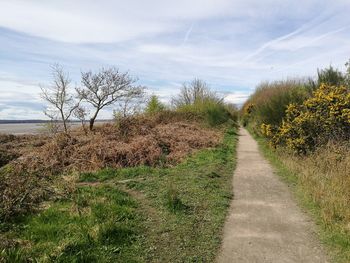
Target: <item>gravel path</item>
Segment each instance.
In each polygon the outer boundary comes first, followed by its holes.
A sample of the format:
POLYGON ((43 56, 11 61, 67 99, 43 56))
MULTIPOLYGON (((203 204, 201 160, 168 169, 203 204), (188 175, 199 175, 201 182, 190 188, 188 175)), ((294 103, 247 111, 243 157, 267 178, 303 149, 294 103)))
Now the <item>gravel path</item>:
POLYGON ((238 263, 245 262, 253 263, 276 262, 280 263, 301 262, 314 263, 329 262, 316 236, 313 223, 298 207, 293 199, 287 186, 275 175, 271 166, 262 156, 259 152, 257 143, 245 129, 241 128, 238 146, 237 167, 234 176, 234 196, 224 229, 223 244, 217 261, 238 263))

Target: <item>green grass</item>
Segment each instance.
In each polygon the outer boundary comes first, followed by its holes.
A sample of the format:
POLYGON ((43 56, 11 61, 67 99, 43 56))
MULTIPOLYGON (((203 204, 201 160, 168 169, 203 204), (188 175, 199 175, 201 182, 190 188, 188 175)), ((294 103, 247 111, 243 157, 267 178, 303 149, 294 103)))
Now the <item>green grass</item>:
POLYGON ((216 148, 199 151, 176 166, 168 168, 151 168, 145 166, 115 170, 108 169, 95 173, 85 173, 80 176, 77 191, 69 199, 49 203, 47 208, 39 213, 21 219, 4 234, 19 241, 19 245, 15 248, 3 250, 1 254, 5 262, 27 262, 28 260, 42 262, 205 262, 213 262, 220 246, 222 228, 232 196, 232 186, 231 181, 235 164, 235 154, 236 136, 235 129, 230 128, 226 133, 222 144, 216 148))
POLYGON ((277 174, 290 186, 301 208, 310 215, 317 226, 318 234, 320 240, 326 247, 330 255, 334 262, 341 262, 343 263, 350 262, 350 238, 349 234, 344 232, 342 228, 334 224, 333 225, 327 224, 322 218, 322 209, 319 204, 312 197, 311 191, 303 182, 297 172, 287 167, 284 163, 284 158, 288 158, 288 154, 279 153, 270 147, 266 139, 257 136, 250 130, 251 133, 257 141, 260 149, 263 154, 276 169, 277 174))

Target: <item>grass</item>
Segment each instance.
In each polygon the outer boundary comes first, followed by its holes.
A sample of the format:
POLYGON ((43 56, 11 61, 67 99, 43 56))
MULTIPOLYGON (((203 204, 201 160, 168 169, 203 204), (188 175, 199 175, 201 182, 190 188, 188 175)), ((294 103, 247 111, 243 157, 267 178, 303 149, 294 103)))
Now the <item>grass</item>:
POLYGON ((261 150, 264 155, 272 164, 276 169, 277 174, 282 177, 284 181, 288 183, 293 191, 302 208, 309 213, 317 225, 318 232, 321 242, 325 244, 335 262, 350 262, 350 232, 349 217, 350 213, 349 200, 349 179, 344 166, 348 166, 349 161, 336 162, 332 156, 333 150, 325 149, 310 156, 298 157, 287 153, 284 148, 275 150, 270 147, 266 139, 257 136, 252 133, 255 138, 258 142, 261 150))
POLYGON ((19 241, 18 245, 11 249, 4 249, 1 253, 4 262, 25 262, 29 261, 46 262, 206 262, 213 262, 220 245, 222 228, 232 196, 231 181, 235 164, 236 133, 234 128, 229 128, 221 145, 215 148, 202 150, 189 157, 177 166, 166 168, 152 168, 144 166, 114 170, 106 169, 96 173, 81 174, 75 193, 69 199, 47 203, 40 213, 17 219, 14 225, 5 227, 1 234, 19 241))

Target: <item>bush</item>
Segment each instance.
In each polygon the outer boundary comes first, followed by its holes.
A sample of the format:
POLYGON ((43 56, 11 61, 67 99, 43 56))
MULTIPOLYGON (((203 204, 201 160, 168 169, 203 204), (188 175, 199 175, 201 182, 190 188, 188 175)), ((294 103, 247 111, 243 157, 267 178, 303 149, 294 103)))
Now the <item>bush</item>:
POLYGON ((231 113, 225 104, 221 102, 221 103, 216 102, 209 100, 205 101, 201 101, 190 105, 186 105, 182 106, 177 109, 179 112, 197 114, 195 115, 201 116, 205 122, 206 123, 210 126, 214 127, 222 124, 225 123, 231 119, 235 119, 236 118, 233 112, 231 113))
POLYGON ((345 83, 345 75, 343 75, 343 73, 336 69, 335 69, 331 66, 328 67, 330 68, 320 69, 317 70, 318 79, 317 83, 319 87, 322 83, 323 84, 334 86, 344 85, 345 83))
POLYGON ((282 123, 275 132, 275 134, 267 134, 268 129, 264 125, 262 128, 265 135, 272 137, 272 143, 275 145, 284 145, 293 150, 303 153, 314 149, 319 145, 323 145, 332 140, 336 141, 350 139, 350 94, 348 88, 341 86, 333 86, 322 84, 314 93, 312 97, 306 100, 302 105, 290 104, 286 111, 286 117, 282 123))
POLYGON ((165 105, 161 102, 157 96, 153 95, 148 102, 146 107, 145 111, 147 114, 151 114, 158 113, 165 110, 166 109, 165 105))
POLYGON ((210 126, 217 126, 222 124, 230 120, 237 121, 238 117, 238 112, 236 108, 232 105, 225 104, 222 97, 221 99, 215 92, 211 91, 208 85, 203 81, 196 79, 189 84, 184 84, 182 89, 177 97, 172 99, 177 111, 185 113, 189 113, 197 115, 202 117, 205 122, 210 126))

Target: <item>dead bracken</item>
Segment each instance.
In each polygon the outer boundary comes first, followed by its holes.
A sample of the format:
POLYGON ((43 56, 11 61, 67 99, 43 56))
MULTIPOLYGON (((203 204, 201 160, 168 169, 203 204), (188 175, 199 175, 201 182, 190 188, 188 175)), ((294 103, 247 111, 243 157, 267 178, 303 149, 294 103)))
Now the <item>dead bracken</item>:
POLYGON ((115 124, 105 124, 97 127, 94 133, 86 135, 80 131, 76 131, 71 134, 59 134, 42 146, 25 155, 13 162, 17 167, 22 166, 29 172, 36 172, 40 171, 41 174, 57 174, 63 172, 76 171, 80 172, 93 171, 108 167, 115 168, 143 165, 156 166, 161 161, 171 164, 176 163, 195 150, 203 148, 216 146, 219 142, 219 136, 217 131, 211 130, 201 127, 197 124, 182 121, 178 121, 170 123, 157 122, 151 118, 140 117, 139 119, 127 120, 121 122, 130 122, 117 125, 115 124), (125 127, 121 128, 120 125, 133 127, 125 127))
POLYGON ((33 136, 20 139, 12 138, 12 141, 18 148, 16 153, 19 157, 9 162, 7 166, 3 167, 0 175, 3 183, 0 188, 1 198, 1 213, 6 216, 29 210, 32 205, 44 199, 54 191, 50 186, 56 175, 77 172, 97 171, 104 168, 118 168, 142 165, 155 166, 176 164, 189 154, 199 149, 213 147, 220 143, 220 131, 207 128, 197 121, 195 116, 189 115, 169 113, 164 113, 150 117, 144 116, 124 118, 115 123, 105 124, 96 127, 94 131, 86 135, 82 130, 74 130, 69 134, 61 133, 51 137, 38 138, 33 136))

